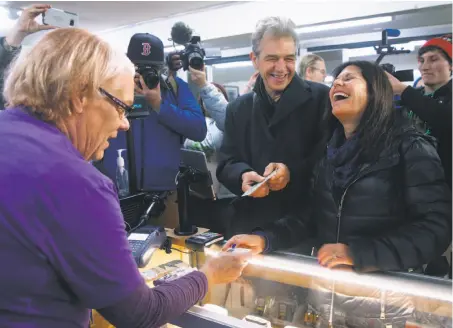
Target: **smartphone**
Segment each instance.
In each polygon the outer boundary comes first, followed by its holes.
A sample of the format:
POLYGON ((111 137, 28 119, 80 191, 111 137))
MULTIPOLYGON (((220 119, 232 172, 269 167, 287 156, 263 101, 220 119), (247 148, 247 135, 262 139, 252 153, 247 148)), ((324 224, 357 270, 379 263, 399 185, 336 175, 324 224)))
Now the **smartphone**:
POLYGON ((42 22, 44 25, 48 25, 65 28, 66 27, 78 27, 79 23, 79 18, 77 14, 54 8, 49 8, 46 12, 42 14, 42 22))
POLYGON ((275 169, 273 172, 266 177, 265 178, 262 182, 256 184, 251 188, 244 193, 243 193, 241 197, 243 197, 248 196, 252 194, 260 187, 264 184, 270 179, 274 176, 275 176, 277 172, 275 169))

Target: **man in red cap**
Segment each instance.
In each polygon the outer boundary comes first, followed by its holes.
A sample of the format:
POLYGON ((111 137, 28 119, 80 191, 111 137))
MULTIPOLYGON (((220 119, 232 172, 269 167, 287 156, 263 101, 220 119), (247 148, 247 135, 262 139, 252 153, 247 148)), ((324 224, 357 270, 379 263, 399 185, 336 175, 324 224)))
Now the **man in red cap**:
POLYGON ((415 89, 399 81, 388 73, 389 78, 395 94, 401 96, 402 105, 408 109, 409 116, 413 118, 416 125, 437 139, 438 143, 438 153, 443 165, 447 182, 451 190, 452 184, 452 83, 451 79, 452 69, 452 34, 428 40, 419 50, 418 55, 418 65, 424 85, 422 89, 415 89))
MULTIPOLYGON (((451 78, 452 72, 452 35, 447 35, 442 37, 434 38, 428 41, 419 49, 418 56, 418 65, 424 85, 422 88, 415 89, 399 81, 391 75, 387 74, 392 85, 395 95, 401 95, 402 105, 408 110, 408 114, 413 120, 416 126, 437 139, 438 145, 438 153, 443 165, 447 184, 452 188, 452 82, 451 78)), ((425 270, 425 274, 437 276, 441 276, 445 274, 448 269, 448 263, 446 257, 442 256, 428 264, 425 270)), ((449 277, 452 278, 452 267, 450 263, 449 273, 449 277)), ((447 251, 444 255, 451 257, 451 250, 447 251)))

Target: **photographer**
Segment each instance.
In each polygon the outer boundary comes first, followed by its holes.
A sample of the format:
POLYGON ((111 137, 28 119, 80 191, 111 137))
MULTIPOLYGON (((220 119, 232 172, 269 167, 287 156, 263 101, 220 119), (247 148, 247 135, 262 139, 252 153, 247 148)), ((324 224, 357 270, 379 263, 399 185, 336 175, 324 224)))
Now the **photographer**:
MULTIPOLYGON (((177 91, 172 87, 170 83, 162 77, 161 72, 165 62, 163 44, 161 40, 155 36, 147 33, 139 33, 132 36, 128 48, 127 55, 136 67, 135 85, 135 104, 142 97, 145 101, 145 106, 149 106, 150 115, 144 119, 131 121, 134 137, 139 178, 143 183, 143 189, 149 191, 171 191, 176 189, 175 179, 180 163, 180 150, 186 138, 198 141, 202 141, 206 137, 207 130, 203 114, 195 98, 192 94, 187 84, 180 79, 176 77, 177 91), (140 169, 143 169, 144 177, 140 176, 140 169)), ((105 163, 109 176, 114 177, 116 150, 122 148, 126 148, 126 139, 120 136, 112 144, 106 155, 105 163)))
MULTIPOLYGON (((435 137, 437 141, 437 151, 443 165, 446 181, 451 190, 452 182, 452 83, 451 79, 452 71, 452 43, 451 34, 442 37, 429 40, 418 51, 418 64, 424 86, 417 89, 406 85, 391 75, 387 74, 392 86, 395 95, 401 95, 401 103, 406 109, 415 126, 424 133, 435 137)), ((450 279, 452 276, 452 268, 447 259, 449 257, 451 263, 451 247, 444 255, 431 261, 425 269, 425 275, 444 276, 448 272, 450 279)))
MULTIPOLYGON (((38 31, 54 29, 55 27, 48 25, 39 25, 34 19, 38 16, 47 11, 52 6, 45 4, 34 5, 24 10, 13 28, 7 33, 6 37, 0 38, 0 90, 3 91, 3 74, 15 56, 20 52, 21 44, 25 37, 38 31)), ((0 110, 4 109, 4 105, 3 92, 0 92, 0 110)))
POLYGON ((214 189, 217 199, 213 201, 204 199, 191 195, 189 203, 189 214, 191 218, 195 218, 194 224, 205 227, 218 232, 224 232, 226 228, 225 224, 228 220, 230 213, 229 205, 232 199, 235 195, 229 191, 226 187, 217 180, 215 172, 218 164, 218 152, 222 143, 225 120, 226 108, 228 104, 228 96, 224 87, 218 84, 207 82, 205 70, 197 70, 189 67, 191 81, 196 85, 199 92, 199 102, 206 119, 206 123, 208 130, 206 138, 201 142, 197 142, 187 139, 184 144, 185 148, 204 152, 207 159, 207 164, 212 176, 214 189))
POLYGON ((207 82, 206 75, 204 71, 204 66, 202 70, 197 70, 189 67, 190 75, 192 81, 199 89, 200 94, 200 98, 203 103, 206 114, 214 120, 218 129, 224 131, 225 122, 226 108, 228 104, 227 98, 215 84, 207 82))
POLYGON ((431 135, 437 139, 438 145, 437 149, 443 165, 447 182, 451 190, 452 182, 452 83, 451 79, 452 65, 452 48, 451 35, 439 38, 435 38, 428 41, 419 49, 418 56, 419 69, 422 76, 424 87, 417 89, 406 85, 398 80, 390 74, 387 75, 391 83, 395 95, 401 95, 401 104, 407 108, 409 116, 413 119, 415 125, 425 133, 431 135))

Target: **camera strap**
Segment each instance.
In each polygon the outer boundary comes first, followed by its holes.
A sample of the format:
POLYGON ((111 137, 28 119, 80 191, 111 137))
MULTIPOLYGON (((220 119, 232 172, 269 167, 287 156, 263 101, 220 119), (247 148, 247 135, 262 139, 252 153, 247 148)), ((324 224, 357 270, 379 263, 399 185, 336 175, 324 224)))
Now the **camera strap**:
MULTIPOLYGON (((176 90, 174 89, 172 84, 170 80, 170 76, 169 76, 165 79, 165 83, 167 87, 170 91, 174 98, 177 106, 179 107, 178 100, 178 95, 176 90)), ((177 79, 173 78, 175 82, 176 86, 177 84, 176 80, 177 79)))
POLYGON ((141 119, 141 128, 140 143, 141 161, 140 166, 141 164, 140 171, 140 183, 139 187, 142 192, 144 189, 144 182, 145 176, 144 178, 145 172, 145 119, 141 119))
MULTIPOLYGON (((177 91, 175 91, 172 84, 169 79, 170 79, 170 76, 168 76, 164 81, 167 88, 171 93, 175 100, 176 106, 179 107, 178 96, 177 91)), ((182 135, 180 135, 180 144, 183 145, 184 143, 184 136, 182 135)), ((174 81, 177 86, 177 82, 175 78, 173 77, 174 81)))

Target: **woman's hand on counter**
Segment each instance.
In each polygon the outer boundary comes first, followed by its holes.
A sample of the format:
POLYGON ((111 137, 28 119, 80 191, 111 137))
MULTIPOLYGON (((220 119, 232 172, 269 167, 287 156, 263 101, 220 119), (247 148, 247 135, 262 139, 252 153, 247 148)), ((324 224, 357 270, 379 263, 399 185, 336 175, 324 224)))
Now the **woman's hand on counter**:
POLYGON ((348 266, 351 267, 354 265, 352 257, 350 255, 349 249, 347 245, 339 243, 335 244, 324 244, 318 252, 318 262, 323 266, 329 268, 336 268, 348 266))
POLYGON ((243 270, 247 264, 247 260, 250 258, 251 254, 218 253, 218 256, 209 259, 200 270, 200 271, 206 275, 209 285, 216 284, 223 284, 232 282, 238 279, 241 275, 243 270))
POLYGON ((255 235, 249 235, 243 234, 241 235, 237 235, 232 237, 224 246, 222 250, 225 251, 232 247, 234 245, 238 248, 246 248, 251 250, 253 255, 255 255, 263 252, 266 246, 265 243, 267 242, 263 236, 255 235))

